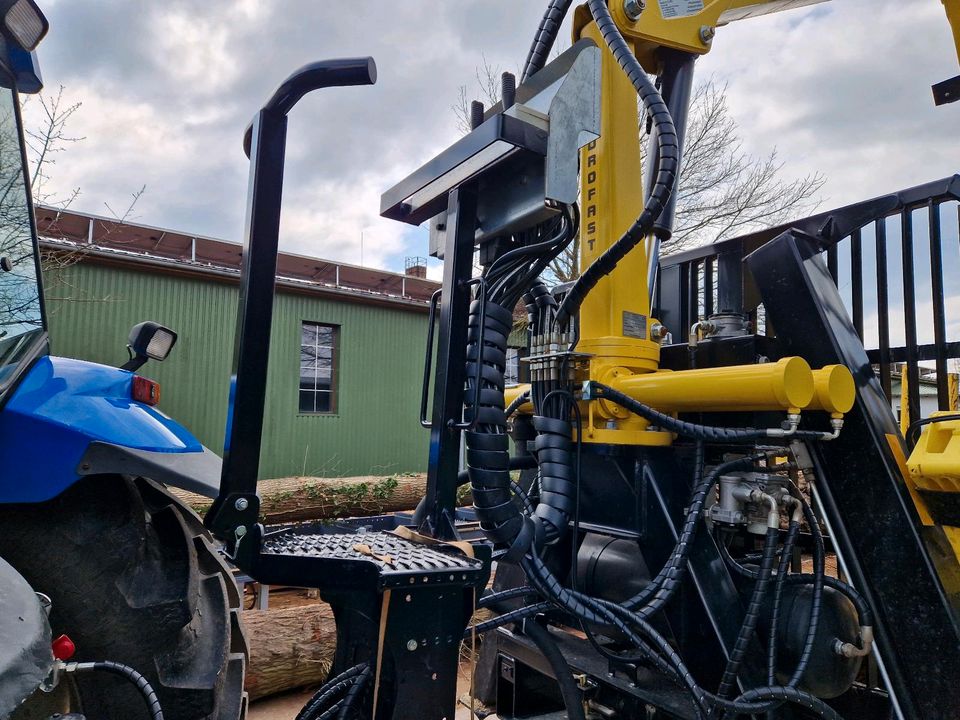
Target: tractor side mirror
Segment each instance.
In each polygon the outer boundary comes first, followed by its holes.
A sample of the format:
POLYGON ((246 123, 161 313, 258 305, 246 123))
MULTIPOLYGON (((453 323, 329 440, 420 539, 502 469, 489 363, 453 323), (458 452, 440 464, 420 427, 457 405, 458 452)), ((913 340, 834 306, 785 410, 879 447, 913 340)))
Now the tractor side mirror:
POLYGON ((176 342, 177 334, 173 331, 153 321, 146 321, 133 326, 129 335, 127 348, 131 356, 127 363, 121 366, 121 369, 135 371, 151 359, 161 361, 166 359, 176 342))

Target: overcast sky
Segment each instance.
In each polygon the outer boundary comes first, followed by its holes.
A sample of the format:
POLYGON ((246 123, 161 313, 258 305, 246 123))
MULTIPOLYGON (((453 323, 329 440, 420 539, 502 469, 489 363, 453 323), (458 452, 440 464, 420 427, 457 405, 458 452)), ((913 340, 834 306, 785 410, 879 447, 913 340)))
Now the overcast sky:
MULTIPOLYGON (((346 55, 374 55, 380 71, 376 87, 326 90, 303 101, 292 117, 288 143, 282 246, 287 250, 358 263, 362 231, 364 264, 402 270, 404 256, 426 254, 426 231, 378 219, 380 193, 458 137, 452 106, 461 84, 469 84, 480 59, 513 71, 522 63, 546 0, 429 0, 327 2, 291 0, 185 0, 166 2, 127 0, 40 0, 52 26, 38 53, 48 89, 64 86, 67 99, 84 103, 68 130, 85 139, 57 158, 50 187, 64 197, 76 186, 82 190, 72 209, 106 214, 105 202, 118 210, 128 205, 130 193, 147 186, 134 214, 137 222, 240 241, 248 167, 241 148, 241 134, 258 106, 290 71, 311 60, 346 55)), ((960 172, 960 103, 934 109, 929 85, 960 72, 940 0, 836 0, 827 4, 720 27, 712 52, 700 61, 698 73, 729 81, 729 103, 749 151, 762 155, 776 147, 790 177, 820 171, 826 178, 823 209, 960 172)))

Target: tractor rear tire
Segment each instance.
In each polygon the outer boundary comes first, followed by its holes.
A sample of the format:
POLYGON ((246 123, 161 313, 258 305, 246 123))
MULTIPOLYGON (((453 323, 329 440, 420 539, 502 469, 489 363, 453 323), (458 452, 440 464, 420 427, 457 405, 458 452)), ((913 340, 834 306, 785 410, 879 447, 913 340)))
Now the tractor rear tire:
MULTIPOLYGON (((243 685, 248 652, 240 622, 241 598, 231 573, 197 515, 156 482, 117 476, 96 476, 83 479, 56 498, 41 504, 0 505, 0 552, 36 589, 52 598, 51 623, 55 637, 64 632, 76 643, 76 661, 111 660, 129 665, 144 675, 156 691, 166 720, 244 720, 247 700, 243 685)), ((83 714, 92 720, 150 720, 144 699, 128 681, 97 672, 74 676, 83 714)))

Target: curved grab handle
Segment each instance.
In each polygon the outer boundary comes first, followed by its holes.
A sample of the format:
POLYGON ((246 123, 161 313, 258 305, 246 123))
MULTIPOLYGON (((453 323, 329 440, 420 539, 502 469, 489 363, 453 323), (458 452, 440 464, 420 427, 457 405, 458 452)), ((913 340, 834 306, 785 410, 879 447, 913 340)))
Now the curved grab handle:
MULTIPOLYGON (((244 137, 244 147, 250 163, 240 289, 234 347, 233 372, 235 383, 233 402, 228 409, 227 432, 219 493, 204 522, 235 548, 242 536, 258 522, 258 503, 255 495, 263 436, 264 414, 279 240, 287 119, 287 115, 305 94, 323 87, 373 84, 376 79, 376 67, 371 57, 320 61, 305 66, 289 76, 256 114, 244 137), (242 526, 244 533, 235 534, 242 526)), ((249 539, 245 547, 256 555, 260 547, 251 549, 249 539)))
MULTIPOLYGON (((324 60, 308 64, 297 70, 284 80, 262 108, 265 111, 278 112, 284 116, 308 93, 321 88, 339 86, 371 85, 377 82, 377 69, 373 57, 361 57, 324 60)), ((253 122, 245 130, 243 144, 245 154, 249 159, 251 143, 253 122)))

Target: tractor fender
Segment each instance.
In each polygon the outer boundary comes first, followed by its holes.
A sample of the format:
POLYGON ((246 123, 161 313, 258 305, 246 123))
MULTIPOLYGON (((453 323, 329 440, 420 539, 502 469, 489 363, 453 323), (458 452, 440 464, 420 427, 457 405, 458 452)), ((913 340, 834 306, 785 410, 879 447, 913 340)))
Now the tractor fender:
POLYGON ((201 444, 187 429, 155 408, 132 399, 133 372, 85 361, 45 356, 34 362, 0 413, 0 503, 39 503, 57 496, 85 475, 100 474, 139 475, 215 498, 219 488, 220 458, 201 444))
POLYGON ((51 629, 45 612, 38 597, 30 585, 10 564, 0 557, 0 720, 8 718, 19 705, 37 689, 50 673, 54 660, 51 647, 51 629))

